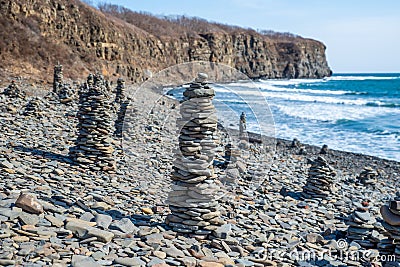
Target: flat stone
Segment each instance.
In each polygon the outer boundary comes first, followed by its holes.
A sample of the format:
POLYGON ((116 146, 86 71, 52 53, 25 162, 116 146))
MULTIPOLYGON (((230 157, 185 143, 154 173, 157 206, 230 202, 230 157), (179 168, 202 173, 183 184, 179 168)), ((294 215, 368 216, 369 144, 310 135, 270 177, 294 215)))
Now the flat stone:
POLYGON ((386 205, 382 205, 384 206, 381 206, 380 212, 384 221, 393 226, 400 226, 400 215, 393 214, 389 209, 390 208, 386 205))
POLYGON ((365 222, 367 222, 371 220, 372 219, 369 212, 365 211, 366 212, 356 211, 354 213, 355 216, 365 222))
POLYGON ((73 255, 72 258, 71 265, 74 267, 101 267, 101 265, 96 262, 93 258, 87 256, 79 255, 73 255))
POLYGON ((39 222, 39 216, 33 214, 29 214, 24 212, 22 212, 19 216, 20 221, 25 225, 32 225, 34 226, 38 224, 39 222))
POLYGON ((218 238, 224 239, 228 238, 232 231, 232 225, 230 224, 226 224, 219 227, 215 230, 213 234, 218 238))
POLYGON ((139 228, 135 226, 129 218, 124 218, 120 220, 112 223, 109 228, 109 229, 113 229, 118 230, 124 233, 132 233, 136 234, 139 230, 139 228))
POLYGON ((37 200, 35 196, 29 194, 21 193, 17 200, 16 201, 15 205, 18 207, 19 207, 25 211, 28 212, 36 214, 40 214, 44 212, 43 207, 37 200))
POLYGON ((131 258, 117 258, 113 261, 117 264, 120 264, 124 266, 146 266, 146 262, 142 261, 139 257, 135 257, 131 258))
POLYGON ((97 226, 105 230, 109 227, 112 221, 112 217, 108 215, 104 214, 97 214, 95 217, 95 219, 97 226))
POLYGON ((60 219, 55 217, 52 215, 45 215, 45 217, 53 226, 58 227, 62 227, 64 224, 63 220, 60 219))
POLYGON ((0 265, 3 266, 10 266, 8 265, 14 266, 16 262, 15 261, 15 260, 0 259, 0 265))
POLYGON ((198 266, 203 267, 223 267, 225 266, 221 263, 215 262, 209 261, 211 262, 205 261, 200 261, 198 264, 198 266))
POLYGON ((182 258, 186 256, 185 255, 182 251, 182 250, 177 249, 175 246, 171 245, 171 247, 167 248, 163 248, 162 250, 169 256, 174 258, 178 258, 178 257, 182 258))

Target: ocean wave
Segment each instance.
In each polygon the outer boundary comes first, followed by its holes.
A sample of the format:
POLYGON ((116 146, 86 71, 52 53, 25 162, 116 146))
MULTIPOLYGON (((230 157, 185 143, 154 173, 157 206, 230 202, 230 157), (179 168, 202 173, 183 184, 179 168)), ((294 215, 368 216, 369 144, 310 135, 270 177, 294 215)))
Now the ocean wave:
POLYGON ((312 94, 327 95, 356 95, 369 94, 366 92, 347 91, 343 90, 327 90, 309 89, 291 88, 279 87, 272 84, 256 82, 252 83, 235 83, 227 84, 223 89, 222 87, 216 88, 216 92, 235 92, 239 93, 246 90, 242 88, 248 88, 256 90, 267 91, 277 92, 298 93, 312 94))
POLYGON ((392 108, 396 108, 400 107, 400 103, 389 103, 380 101, 377 101, 373 102, 369 102, 365 105, 367 106, 376 107, 383 107, 392 108))
MULTIPOLYGON (((377 107, 396 108, 400 107, 400 103, 390 103, 382 101, 372 101, 368 99, 346 99, 338 97, 325 95, 311 95, 296 93, 298 94, 289 94, 285 91, 276 91, 268 90, 270 91, 250 90, 231 90, 224 88, 219 88, 216 92, 227 92, 231 93, 236 94, 245 100, 249 99, 249 96, 256 97, 264 97, 268 100, 274 101, 274 99, 290 101, 308 102, 317 103, 321 103, 343 105, 351 105, 364 106, 377 107)), ((345 95, 349 93, 343 93, 346 91, 342 91, 342 95, 345 95)))
POLYGON ((324 80, 329 81, 349 81, 353 80, 357 81, 370 80, 387 80, 400 79, 400 76, 359 76, 330 76, 332 77, 328 77, 324 78, 324 80))
POLYGON ((323 83, 327 81, 328 80, 322 79, 271 79, 267 80, 259 79, 258 82, 271 85, 280 86, 286 86, 304 84, 323 83))
MULTIPOLYGON (((382 108, 378 109, 365 106, 366 107, 348 106, 328 106, 324 104, 317 103, 310 105, 311 104, 303 105, 293 105, 271 104, 270 105, 273 109, 277 109, 282 114, 289 117, 296 118, 313 121, 337 123, 340 124, 350 124, 354 121, 359 121, 359 120, 373 117, 382 116, 386 114, 393 114, 392 109, 386 108, 382 108)), ((396 116, 400 115, 399 111, 396 116)))

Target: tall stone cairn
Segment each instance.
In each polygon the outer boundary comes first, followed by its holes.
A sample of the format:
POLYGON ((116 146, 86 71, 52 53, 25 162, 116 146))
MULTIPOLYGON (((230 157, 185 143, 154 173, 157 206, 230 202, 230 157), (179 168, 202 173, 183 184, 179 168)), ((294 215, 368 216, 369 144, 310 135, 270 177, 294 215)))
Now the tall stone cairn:
POLYGON ((25 98, 26 95, 25 94, 18 86, 15 82, 14 79, 9 86, 3 91, 3 94, 11 98, 25 98))
POLYGON ((125 83, 124 79, 120 78, 117 81, 116 93, 115 102, 120 103, 121 103, 126 100, 125 91, 125 83))
POLYGON ((392 200, 389 201, 387 205, 383 205, 380 210, 383 220, 382 225, 386 230, 389 237, 389 241, 385 244, 387 249, 390 254, 394 254, 396 257, 396 262, 400 261, 400 192, 397 192, 396 197, 392 200))
POLYGON ((178 119, 177 122, 179 137, 179 148, 176 152, 172 177, 173 182, 171 191, 168 196, 168 202, 170 207, 171 213, 166 220, 167 224, 172 227, 174 231, 182 233, 187 233, 199 238, 204 238, 215 230, 223 223, 220 217, 220 212, 218 203, 216 197, 220 188, 216 179, 213 168, 213 162, 215 155, 215 142, 217 127, 217 119, 215 109, 212 103, 212 99, 215 95, 214 90, 208 86, 206 74, 200 73, 196 79, 184 93, 186 100, 182 103, 180 111, 182 118, 178 119))
POLYGON ((335 180, 336 172, 333 167, 330 166, 324 157, 318 156, 318 158, 311 162, 311 166, 309 170, 308 178, 306 184, 303 188, 303 197, 308 198, 314 198, 325 199, 330 198, 333 192, 335 180))
POLYGON ((115 172, 116 164, 113 155, 114 150, 111 144, 111 134, 113 129, 110 108, 110 102, 105 91, 103 77, 95 75, 89 87, 82 87, 79 96, 79 110, 77 115, 78 119, 78 136, 74 146, 70 152, 71 157, 79 164, 83 167, 95 171, 100 171, 115 172))
POLYGON ((58 64, 54 66, 53 81, 53 92, 57 94, 63 85, 63 69, 62 65, 58 64))

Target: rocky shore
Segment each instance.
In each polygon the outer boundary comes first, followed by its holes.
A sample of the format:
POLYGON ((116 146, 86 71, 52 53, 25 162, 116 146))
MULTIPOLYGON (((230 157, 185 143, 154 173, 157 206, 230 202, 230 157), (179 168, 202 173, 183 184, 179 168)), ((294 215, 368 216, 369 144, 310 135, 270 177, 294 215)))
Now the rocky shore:
MULTIPOLYGON (((259 137, 250 133, 248 154, 244 160, 237 162, 239 170, 234 187, 226 187, 217 200, 221 210, 220 219, 226 223, 215 230, 217 234, 201 239, 178 232, 165 222, 171 212, 166 202, 172 183, 174 152, 177 144, 176 119, 179 114, 178 103, 153 91, 137 91, 128 85, 126 95, 135 95, 127 112, 122 138, 114 134, 108 141, 114 148, 113 155, 116 160, 115 172, 104 172, 82 167, 69 156, 69 149, 76 144, 79 106, 77 97, 65 105, 53 97, 40 97, 40 105, 32 105, 43 92, 18 83, 19 88, 15 95, 3 86, 0 90, 0 261, 1 266, 196 266, 382 266, 395 251, 379 209, 396 195, 399 185, 400 163, 369 156, 325 149, 322 155, 320 148, 286 140, 276 140, 276 146, 271 147, 267 160, 258 160, 265 149, 258 141, 259 137), (327 198, 305 198, 303 192, 313 162, 321 155, 336 173, 332 182, 335 188, 327 198), (362 183, 365 166, 375 171, 377 176, 370 183, 362 183), (158 98, 157 102, 146 103, 147 99, 158 98)), ((223 129, 219 129, 214 171, 216 176, 224 176, 224 152, 230 140, 223 129)), ((122 118, 118 114, 120 106, 116 103, 109 117, 116 120, 122 118)), ((390 266, 399 266, 399 262, 392 262, 390 266)), ((397 233, 392 225, 390 234, 397 233)), ((107 129, 110 133, 117 129, 107 129)))

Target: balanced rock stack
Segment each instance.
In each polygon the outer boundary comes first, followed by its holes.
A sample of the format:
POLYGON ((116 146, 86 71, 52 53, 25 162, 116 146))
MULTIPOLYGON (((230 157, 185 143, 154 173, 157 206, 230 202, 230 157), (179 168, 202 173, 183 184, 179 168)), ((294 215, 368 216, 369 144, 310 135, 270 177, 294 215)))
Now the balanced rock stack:
POLYGON ((9 97, 14 98, 25 98, 25 93, 16 85, 15 81, 12 81, 10 85, 3 91, 3 94, 9 97))
POLYGON ((184 93, 185 99, 181 106, 180 113, 182 118, 178 119, 177 123, 179 135, 179 148, 176 152, 172 177, 173 182, 171 191, 168 196, 168 202, 170 207, 171 213, 167 218, 166 223, 177 232, 191 234, 198 238, 204 238, 215 230, 221 223, 219 207, 216 197, 220 188, 216 179, 213 168, 213 162, 215 155, 215 150, 214 133, 217 129, 217 119, 212 101, 215 94, 214 90, 206 83, 207 75, 200 73, 196 79, 184 93))
POLYGON ((360 245, 360 246, 368 249, 375 248, 380 241, 379 236, 379 232, 374 229, 375 228, 374 224, 376 223, 376 219, 372 217, 369 211, 368 202, 363 201, 362 204, 356 202, 356 208, 352 214, 350 215, 348 223, 349 227, 347 232, 347 236, 350 240, 354 241, 360 245))
POLYGON ((120 78, 117 81, 116 93, 115 102, 120 103, 126 100, 125 91, 125 83, 124 79, 120 78))
POLYGON ((57 94, 58 94, 59 91, 62 86, 63 88, 63 69, 62 65, 58 64, 59 65, 54 66, 53 79, 53 92, 57 94))
POLYGON ((394 250, 394 254, 396 257, 396 261, 400 261, 400 192, 398 192, 393 200, 389 201, 388 205, 383 205, 380 210, 384 222, 382 222, 383 227, 385 228, 392 240, 394 250))
POLYGON ((378 174, 375 170, 370 167, 365 167, 364 169, 357 178, 359 183, 366 185, 375 184, 377 181, 378 174))
POLYGON ((111 133, 113 129, 111 122, 110 106, 110 102, 105 93, 104 83, 101 76, 96 75, 92 84, 87 91, 80 91, 79 108, 77 116, 79 121, 78 126, 78 137, 75 143, 75 147, 72 148, 69 155, 79 164, 94 171, 103 171, 114 172, 116 168, 116 164, 113 155, 114 150, 111 144, 111 133))
POLYGON ((34 97, 29 101, 25 107, 24 114, 24 115, 29 116, 35 116, 40 117, 42 114, 44 107, 43 102, 38 97, 34 97))
POLYGON ((225 147, 225 163, 227 166, 225 170, 225 175, 221 177, 220 178, 221 182, 226 185, 230 186, 235 184, 240 177, 240 173, 237 165, 239 157, 240 157, 240 150, 233 145, 228 143, 225 147))
POLYGON ((329 145, 324 144, 321 149, 320 152, 320 154, 328 154, 329 149, 328 146, 329 145))
POLYGON ((331 194, 333 193, 335 180, 336 172, 333 167, 332 168, 323 157, 319 156, 316 160, 312 161, 308 176, 307 182, 303 189, 303 197, 308 198, 317 198, 321 199, 330 198, 331 194))
POLYGON ((240 117, 239 126, 239 148, 243 149, 247 149, 249 147, 249 143, 248 142, 249 138, 247 130, 246 119, 246 114, 243 112, 242 112, 240 117))
POLYGON ((64 84, 59 90, 57 94, 59 99, 61 103, 69 103, 74 100, 75 96, 75 90, 68 84, 64 84))

